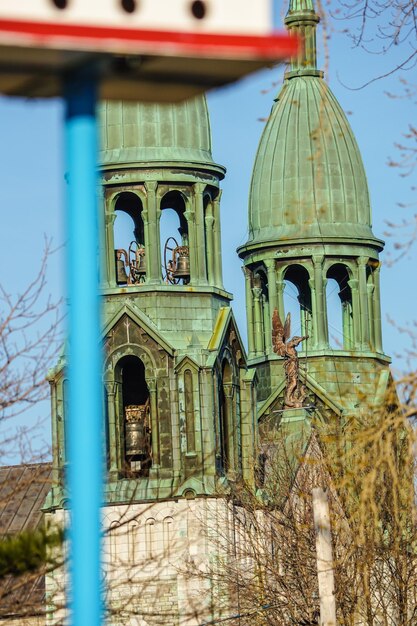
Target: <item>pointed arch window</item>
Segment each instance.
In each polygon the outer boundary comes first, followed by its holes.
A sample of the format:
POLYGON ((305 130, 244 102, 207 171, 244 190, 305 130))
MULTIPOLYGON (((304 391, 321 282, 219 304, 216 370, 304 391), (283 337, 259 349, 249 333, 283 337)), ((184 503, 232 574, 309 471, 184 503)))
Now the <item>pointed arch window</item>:
POLYGON ((162 278, 166 284, 188 284, 190 280, 190 258, 189 235, 188 223, 185 214, 186 207, 183 195, 178 191, 171 191, 162 198, 161 205, 161 211, 159 227, 162 265, 162 278))

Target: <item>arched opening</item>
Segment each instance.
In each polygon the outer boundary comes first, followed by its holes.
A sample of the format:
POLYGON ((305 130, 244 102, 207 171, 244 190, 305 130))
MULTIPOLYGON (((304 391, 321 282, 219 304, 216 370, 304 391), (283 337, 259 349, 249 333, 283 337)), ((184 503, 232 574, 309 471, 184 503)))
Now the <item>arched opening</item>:
POLYGON ((146 558, 150 560, 151 559, 155 558, 156 554, 156 536, 155 519, 151 518, 148 518, 145 523, 145 538, 146 554, 146 558))
POLYGON ((122 447, 123 457, 123 467, 126 473, 137 475, 148 475, 151 464, 151 432, 150 399, 149 391, 145 377, 145 368, 143 363, 137 356, 129 355, 122 358, 117 364, 116 373, 119 383, 119 409, 120 431, 123 435, 122 447))
POLYGON ((253 277, 254 293, 254 319, 255 345, 258 352, 264 352, 271 346, 271 333, 272 332, 270 320, 269 298, 268 283, 267 276, 262 267, 254 271, 253 277))
POLYGON ((163 533, 164 555, 166 557, 170 557, 173 550, 174 532, 173 534, 174 524, 173 526, 174 521, 172 517, 168 517, 164 518, 163 523, 163 533))
POLYGON ((114 238, 116 265, 116 281, 118 285, 127 284, 135 284, 141 282, 145 279, 146 271, 145 240, 142 213, 143 206, 139 197, 135 194, 131 192, 123 192, 118 195, 115 205, 115 209, 116 217, 114 225, 114 238))
POLYGON ((131 565, 137 565, 138 559, 140 552, 139 546, 140 536, 141 535, 140 530, 141 530, 139 524, 137 520, 132 520, 128 525, 127 529, 128 549, 128 559, 131 565))
POLYGON ((220 388, 220 465, 221 473, 225 474, 231 469, 233 469, 233 392, 232 375, 232 369, 230 363, 225 359, 222 366, 222 376, 220 388))
POLYGON ((170 284, 187 284, 190 280, 190 263, 189 240, 188 225, 185 215, 185 202, 181 192, 173 191, 166 194, 161 201, 161 212, 159 228, 160 230, 160 239, 162 266, 162 276, 165 283, 170 284))
POLYGON ((330 267, 326 275, 327 280, 326 293, 326 299, 328 328, 329 344, 331 348, 338 349, 343 349, 348 350, 353 348, 354 343, 352 294, 349 282, 350 277, 348 269, 345 265, 339 263, 330 267))
MULTIPOLYGON (((312 339, 313 329, 311 292, 309 282, 310 277, 307 269, 300 265, 295 264, 289 266, 285 272, 283 279, 284 281, 284 303, 285 315, 291 313, 291 336, 306 336, 312 339)), ((301 342, 298 349, 304 349, 304 342, 301 342)))

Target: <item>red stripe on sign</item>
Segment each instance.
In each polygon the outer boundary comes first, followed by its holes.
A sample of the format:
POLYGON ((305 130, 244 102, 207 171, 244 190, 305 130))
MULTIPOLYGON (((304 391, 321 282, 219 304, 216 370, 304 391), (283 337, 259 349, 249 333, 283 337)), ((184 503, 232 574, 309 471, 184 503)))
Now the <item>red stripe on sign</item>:
POLYGON ((60 40, 62 48, 62 38, 68 38, 80 43, 96 41, 102 48, 107 40, 114 42, 128 42, 137 44, 148 50, 155 46, 166 48, 184 54, 193 52, 198 56, 203 56, 207 53, 220 55, 224 53, 240 56, 247 54, 253 58, 278 59, 296 54, 298 49, 298 40, 285 33, 276 32, 266 36, 205 33, 192 33, 176 31, 167 31, 147 30, 55 23, 32 22, 0 19, 0 46, 2 33, 8 35, 7 40, 8 46, 13 35, 15 35, 20 44, 25 37, 30 38, 32 46, 35 39, 47 46, 52 46, 60 40))

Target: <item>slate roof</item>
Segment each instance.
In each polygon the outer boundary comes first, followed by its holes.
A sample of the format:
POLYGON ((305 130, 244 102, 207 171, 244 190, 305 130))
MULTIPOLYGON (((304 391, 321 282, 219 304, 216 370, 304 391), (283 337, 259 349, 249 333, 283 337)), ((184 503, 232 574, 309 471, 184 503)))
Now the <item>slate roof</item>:
MULTIPOLYGON (((1 536, 19 533, 24 530, 33 529, 41 525, 43 515, 41 509, 50 487, 51 473, 51 463, 46 463, 32 464, 0 467, 0 530, 1 536)), ((22 618, 26 616, 38 615, 44 611, 45 601, 45 578, 43 573, 36 572, 17 577, 8 577, 0 580, 0 619, 12 616, 22 618)))

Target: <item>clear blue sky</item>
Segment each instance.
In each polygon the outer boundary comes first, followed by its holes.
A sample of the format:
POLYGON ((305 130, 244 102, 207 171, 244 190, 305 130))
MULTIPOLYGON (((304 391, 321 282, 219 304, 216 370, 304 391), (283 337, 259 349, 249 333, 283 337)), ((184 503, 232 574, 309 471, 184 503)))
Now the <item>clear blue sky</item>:
MULTIPOLYGON (((62 103, 58 101, 30 101, 0 98, 1 169, 0 177, 2 226, 0 230, 0 280, 12 293, 21 290, 34 275, 40 262, 44 235, 51 237, 58 247, 64 240, 63 226, 64 170, 62 151, 62 103)), ((347 112, 361 150, 369 183, 373 213, 373 227, 375 235, 388 241, 386 251, 382 256, 383 261, 387 259, 387 252, 395 253, 391 240, 384 236, 386 221, 400 222, 416 213, 416 207, 399 208, 398 203, 413 203, 413 195, 410 190, 414 176, 401 177, 398 170, 387 167, 388 158, 397 156, 394 145, 413 121, 414 105, 413 100, 387 97, 385 91, 402 94, 398 76, 375 83, 361 90, 352 90, 394 66, 400 56, 370 55, 359 49, 352 49, 349 39, 342 32, 332 31, 330 39, 330 63, 327 77, 343 108, 347 112)), ((235 249, 247 238, 247 200, 252 166, 264 122, 259 120, 267 117, 275 94, 281 82, 282 68, 265 71, 236 85, 209 95, 214 158, 228 169, 223 185, 222 212, 224 286, 235 294, 234 309, 242 334, 246 336, 243 275, 235 249)), ((413 320, 417 319, 416 252, 414 247, 403 259, 391 266, 384 265, 382 275, 382 296, 384 343, 385 352, 393 356, 395 368, 403 365, 395 355, 401 353, 410 343, 406 334, 397 332, 387 321, 388 314, 402 326, 411 327, 413 320)), ((49 272, 49 291, 58 298, 64 291, 63 255, 58 252, 51 260, 49 272)), ((49 407, 47 403, 36 411, 49 419, 49 407)), ((48 440, 48 427, 45 425, 44 438, 48 440)), ((345 28, 345 24, 336 24, 336 28, 345 28)), ((319 48, 323 38, 319 35, 319 48)))

